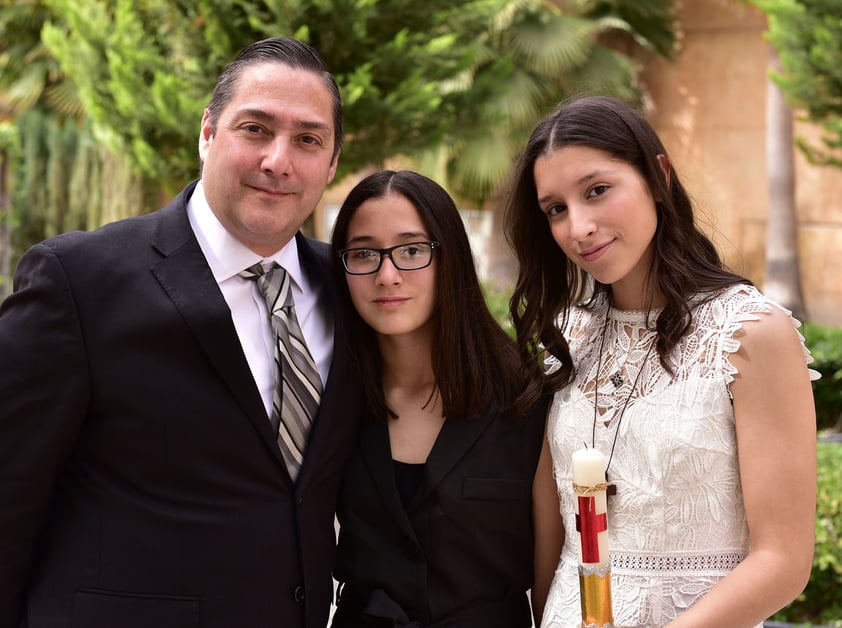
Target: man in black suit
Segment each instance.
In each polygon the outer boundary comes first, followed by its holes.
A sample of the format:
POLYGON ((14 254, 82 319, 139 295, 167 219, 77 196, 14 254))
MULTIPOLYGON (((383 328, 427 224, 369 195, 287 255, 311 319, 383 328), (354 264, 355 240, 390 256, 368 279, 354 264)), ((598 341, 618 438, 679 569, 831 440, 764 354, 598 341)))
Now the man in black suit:
POLYGON ((19 261, 14 292, 0 307, 0 626, 33 628, 324 627, 329 612, 335 539, 333 519, 338 478, 353 436, 358 390, 344 340, 343 315, 335 310, 327 245, 303 237, 299 231, 334 175, 343 140, 339 89, 315 50, 290 38, 272 38, 247 46, 221 76, 202 120, 199 145, 203 174, 160 211, 84 233, 67 233, 35 246, 19 261), (271 419, 277 375, 268 310, 256 283, 239 274, 249 266, 276 262, 291 277, 295 311, 323 387, 299 471, 288 472, 271 419))

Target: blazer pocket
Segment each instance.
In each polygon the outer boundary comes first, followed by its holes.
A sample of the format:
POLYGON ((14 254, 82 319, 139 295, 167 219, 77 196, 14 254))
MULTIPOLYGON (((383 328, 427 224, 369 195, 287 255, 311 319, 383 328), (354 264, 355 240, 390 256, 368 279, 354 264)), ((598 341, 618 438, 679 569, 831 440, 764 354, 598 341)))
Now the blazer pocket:
POLYGON ((182 596, 149 595, 133 594, 93 589, 86 589, 75 592, 71 627, 76 628, 102 628, 106 627, 137 628, 198 628, 200 603, 198 598, 182 596))
POLYGON ((528 481, 519 479, 489 478, 467 477, 463 479, 462 494, 463 499, 491 501, 531 500, 531 485, 528 481))

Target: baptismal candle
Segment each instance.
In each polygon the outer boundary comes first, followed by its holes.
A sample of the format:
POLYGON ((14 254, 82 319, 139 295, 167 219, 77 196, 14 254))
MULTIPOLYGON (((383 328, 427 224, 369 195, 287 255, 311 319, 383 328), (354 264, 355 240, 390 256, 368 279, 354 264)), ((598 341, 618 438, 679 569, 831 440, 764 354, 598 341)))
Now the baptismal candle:
POLYGON ((592 448, 576 450, 572 457, 574 491, 577 497, 576 529, 580 534, 580 562, 585 565, 606 565, 609 559, 608 546, 608 533, 606 483, 605 476, 606 461, 604 456, 599 450, 592 448))
POLYGON ((604 455, 594 448, 586 448, 574 452, 572 457, 573 487, 576 498, 576 527, 580 537, 579 551, 580 563, 578 568, 582 619, 582 625, 586 628, 614 628, 611 592, 611 574, 608 547, 608 537, 606 463, 604 455))

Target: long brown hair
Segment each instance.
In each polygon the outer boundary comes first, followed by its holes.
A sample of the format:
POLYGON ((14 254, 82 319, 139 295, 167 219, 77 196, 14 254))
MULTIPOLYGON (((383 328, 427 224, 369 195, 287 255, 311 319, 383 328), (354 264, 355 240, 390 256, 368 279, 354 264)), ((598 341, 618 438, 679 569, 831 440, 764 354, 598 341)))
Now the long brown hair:
POLYGON ((654 256, 647 278, 645 298, 646 310, 650 312, 656 290, 662 294, 666 302, 656 322, 658 336, 656 347, 661 363, 671 372, 668 355, 692 323, 691 299, 708 298, 724 287, 749 281, 725 268, 712 242, 695 224, 692 201, 673 168, 667 178, 658 161, 658 155, 668 156, 665 148, 652 127, 638 110, 615 98, 600 96, 585 96, 563 103, 536 127, 514 169, 506 207, 506 234, 519 263, 519 275, 510 302, 510 311, 516 331, 520 355, 536 377, 543 377, 545 391, 555 391, 571 380, 573 370, 568 343, 562 333, 569 309, 590 295, 610 294, 610 287, 595 281, 568 259, 552 237, 546 217, 538 205, 534 168, 536 160, 566 146, 579 145, 599 149, 634 167, 646 182, 656 202, 657 226, 654 238, 654 256), (562 367, 545 375, 539 360, 544 351, 557 358, 562 367))
POLYGON ((445 418, 475 417, 485 413, 512 411, 519 415, 526 411, 515 403, 527 387, 525 371, 520 362, 515 343, 498 324, 486 305, 474 264, 469 241, 460 214, 448 193, 434 181, 416 172, 383 170, 366 177, 351 190, 340 209, 332 234, 333 265, 340 296, 351 315, 349 330, 350 349, 359 366, 369 406, 374 417, 380 419, 395 415, 385 403, 382 385, 382 365, 374 330, 364 322, 352 305, 344 268, 338 252, 347 246, 349 224, 357 208, 367 200, 396 193, 406 198, 417 210, 432 240, 439 242, 441 246, 433 251, 436 256, 436 304, 433 323, 432 364, 445 418))

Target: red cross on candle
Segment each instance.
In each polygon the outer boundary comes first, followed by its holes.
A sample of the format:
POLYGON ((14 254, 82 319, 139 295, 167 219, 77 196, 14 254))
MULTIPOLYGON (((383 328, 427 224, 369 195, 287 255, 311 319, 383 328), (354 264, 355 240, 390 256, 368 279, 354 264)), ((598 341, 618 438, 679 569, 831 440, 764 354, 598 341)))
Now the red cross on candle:
POLYGON ((580 534, 582 550, 582 563, 600 563, 598 539, 598 533, 607 530, 607 513, 596 515, 595 496, 578 496, 579 514, 576 515, 576 529, 580 534))

